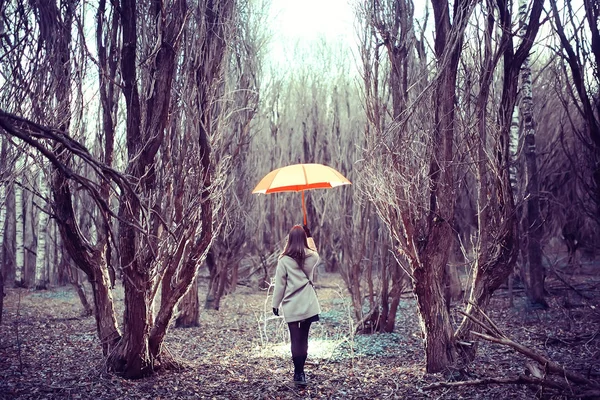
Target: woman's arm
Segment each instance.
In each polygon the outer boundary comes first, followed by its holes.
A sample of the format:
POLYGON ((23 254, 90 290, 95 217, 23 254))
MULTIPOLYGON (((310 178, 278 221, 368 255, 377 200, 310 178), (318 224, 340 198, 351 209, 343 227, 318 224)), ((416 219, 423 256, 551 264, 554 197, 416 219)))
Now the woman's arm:
POLYGON ((317 250, 316 245, 313 238, 310 230, 307 225, 303 225, 303 228, 307 237, 307 241, 308 247, 312 250, 316 252, 317 250))
POLYGON ((285 293, 285 289, 287 281, 287 276, 285 267, 284 263, 281 258, 278 261, 274 282, 274 287, 272 303, 272 308, 279 308, 280 304, 283 299, 285 293))
POLYGON ((312 237, 308 237, 307 240, 308 245, 311 250, 316 251, 317 251, 317 248, 313 238, 312 237))

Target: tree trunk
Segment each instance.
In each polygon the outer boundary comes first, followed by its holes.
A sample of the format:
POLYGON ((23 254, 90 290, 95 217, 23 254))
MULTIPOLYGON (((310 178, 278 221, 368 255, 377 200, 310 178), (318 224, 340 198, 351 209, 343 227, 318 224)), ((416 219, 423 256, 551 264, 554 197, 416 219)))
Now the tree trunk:
POLYGON ((2 253, 1 258, 3 262, 3 266, 5 283, 10 282, 13 286, 15 282, 16 249, 15 251, 16 240, 15 233, 16 229, 15 190, 16 183, 8 181, 6 187, 6 197, 4 205, 6 209, 5 216, 3 246, 0 250, 2 253))
MULTIPOLYGON (((217 310, 219 308, 215 308, 215 293, 217 292, 217 288, 219 279, 219 266, 214 255, 214 251, 212 248, 208 253, 206 260, 206 264, 209 272, 209 280, 208 284, 207 293, 204 306, 206 310, 207 309, 217 310)), ((186 296, 191 294, 189 292, 186 296)))
POLYGON ((200 315, 198 287, 198 276, 196 276, 188 292, 183 297, 178 306, 180 313, 176 320, 175 326, 180 328, 195 327, 200 326, 200 315))
POLYGON ((443 274, 441 270, 439 261, 424 265, 413 266, 414 276, 414 291, 416 295, 418 312, 425 349, 426 361, 426 372, 432 373, 445 371, 454 366, 458 358, 453 335, 453 331, 445 299, 443 274))
POLYGON ((149 343, 150 325, 148 320, 149 310, 149 305, 147 301, 149 297, 149 293, 144 289, 149 278, 143 271, 140 271, 139 266, 132 266, 135 268, 134 273, 129 273, 127 277, 123 282, 125 291, 124 331, 123 336, 117 347, 116 354, 120 356, 117 366, 117 371, 122 373, 125 378, 132 378, 134 379, 149 375, 152 371, 154 366, 154 357, 150 355, 149 343))
POLYGON ((24 244, 25 252, 22 284, 27 288, 34 287, 35 282, 35 274, 36 254, 37 250, 36 243, 36 230, 37 226, 36 221, 37 214, 34 205, 34 194, 24 190, 23 193, 24 215, 24 244))
MULTIPOLYGON (((539 29, 539 20, 543 7, 543 0, 534 0, 530 17, 530 24, 521 44, 515 53, 512 43, 513 39, 510 28, 513 23, 509 6, 511 2, 499 1, 498 8, 503 35, 501 39, 503 66, 503 88, 498 120, 498 157, 487 161, 497 164, 490 168, 479 165, 478 175, 484 177, 480 182, 479 193, 479 212, 480 242, 478 246, 478 254, 473 271, 473 281, 465 313, 477 316, 476 307, 485 310, 494 291, 506 280, 513 269, 518 251, 518 237, 516 211, 510 176, 507 170, 511 163, 511 155, 509 147, 512 120, 517 93, 518 70, 529 52, 539 29), (492 176, 488 183, 482 170, 486 169, 499 171, 498 176, 492 176), (491 190, 495 192, 494 203, 488 204, 488 194, 491 190)), ((463 318, 454 336, 461 341, 470 341, 472 331, 479 332, 481 328, 476 325, 468 318, 463 318)), ((474 359, 477 348, 476 341, 470 346, 460 346, 462 361, 468 362, 474 359)), ((485 128, 480 128, 481 140, 480 147, 485 145, 485 128)), ((486 102, 482 100, 478 106, 484 107, 486 102)), ((491 71, 494 65, 490 65, 486 70, 491 71)))
POLYGON ((205 309, 219 310, 220 306, 220 301, 223 296, 224 295, 228 280, 227 264, 223 261, 227 257, 219 257, 213 265, 212 270, 209 266, 209 271, 211 271, 211 275, 205 303, 205 309))
MULTIPOLYGON (((526 228, 528 251, 529 290, 528 294, 531 304, 538 307, 547 308, 548 305, 544 297, 544 283, 545 275, 543 266, 541 245, 542 225, 540 219, 539 189, 536 153, 532 90, 531 69, 529 63, 529 56, 524 59, 521 69, 521 100, 520 105, 525 143, 524 147, 526 171, 526 190, 525 194, 527 207, 526 228)), ((526 15, 527 5, 526 1, 520 0, 519 9, 521 24, 521 35, 525 34, 527 27, 526 15)))
POLYGON ((23 286, 23 275, 25 259, 24 238, 24 224, 23 189, 21 185, 15 183, 14 187, 15 195, 16 226, 15 232, 16 238, 16 248, 15 281, 15 285, 19 287, 23 286))
POLYGON ((111 353, 116 343, 120 340, 121 336, 115 314, 111 289, 111 283, 108 271, 108 262, 106 258, 106 251, 105 247, 92 248, 89 244, 81 235, 76 220, 71 200, 71 194, 68 181, 59 171, 55 171, 52 183, 52 189, 54 201, 53 206, 54 211, 64 247, 75 263, 86 275, 92 287, 96 323, 98 335, 102 345, 103 353, 106 356, 111 353))
POLYGON ((73 268, 69 268, 69 273, 71 276, 71 283, 75 289, 82 305, 83 309, 82 316, 87 317, 93 315, 94 311, 90 305, 86 297, 85 288, 80 279, 79 274, 79 269, 73 268))
MULTIPOLYGON (((48 280, 46 266, 46 242, 48 219, 48 215, 45 207, 40 206, 40 215, 38 220, 36 262, 35 267, 35 288, 38 290, 43 289, 47 289, 48 280)), ((39 174, 38 180, 39 184, 40 201, 45 203, 45 199, 48 191, 43 166, 39 174)))
POLYGON ((390 275, 392 287, 389 294, 389 298, 385 301, 389 303, 388 312, 383 324, 382 331, 390 333, 394 331, 396 316, 402 291, 404 287, 406 274, 405 275, 397 261, 390 261, 392 272, 390 275))
POLYGON ((231 281, 228 293, 233 293, 236 291, 238 282, 238 278, 239 268, 241 261, 237 260, 233 266, 232 273, 231 281))
POLYGON ((4 293, 4 250, 3 252, 4 246, 5 218, 7 205, 7 201, 6 190, 4 182, 1 182, 0 185, 0 326, 2 321, 2 320, 4 293))

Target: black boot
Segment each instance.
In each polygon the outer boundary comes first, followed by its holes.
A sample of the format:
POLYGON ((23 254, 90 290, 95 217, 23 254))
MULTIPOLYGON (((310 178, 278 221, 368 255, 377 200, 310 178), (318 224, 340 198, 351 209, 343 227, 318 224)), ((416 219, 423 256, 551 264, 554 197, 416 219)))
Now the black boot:
POLYGON ((298 386, 306 386, 307 384, 304 371, 304 364, 307 356, 300 356, 298 357, 293 357, 294 369, 294 383, 298 386))
POLYGON ((307 385, 305 374, 304 372, 295 372, 294 375, 294 383, 299 387, 303 387, 307 385))

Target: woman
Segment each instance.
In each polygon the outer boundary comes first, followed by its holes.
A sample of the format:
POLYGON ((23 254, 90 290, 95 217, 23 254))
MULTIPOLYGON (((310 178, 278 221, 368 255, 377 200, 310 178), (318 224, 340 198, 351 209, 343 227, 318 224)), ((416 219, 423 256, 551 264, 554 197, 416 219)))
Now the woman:
POLYGON ((319 260, 314 241, 307 226, 296 225, 291 230, 284 250, 278 260, 273 297, 273 313, 278 316, 280 303, 283 311, 284 320, 288 325, 290 333, 292 358, 294 365, 294 383, 300 386, 307 385, 304 370, 304 365, 307 357, 308 343, 308 336, 311 323, 319 320, 320 307, 312 282, 313 272, 319 260))

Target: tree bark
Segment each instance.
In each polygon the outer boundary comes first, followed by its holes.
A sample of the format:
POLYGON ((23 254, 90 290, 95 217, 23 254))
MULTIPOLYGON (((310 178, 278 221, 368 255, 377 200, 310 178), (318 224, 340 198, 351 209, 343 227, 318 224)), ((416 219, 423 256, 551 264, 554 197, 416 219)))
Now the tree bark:
MULTIPOLYGON (((511 26, 512 20, 508 2, 501 0, 497 3, 503 35, 499 48, 502 52, 503 64, 503 87, 499 115, 498 158, 492 161, 498 164, 492 169, 500 172, 499 176, 493 177, 496 204, 492 208, 487 204, 485 193, 490 187, 480 186, 479 200, 484 202, 478 206, 486 208, 480 212, 480 218, 486 218, 487 225, 481 225, 484 220, 480 220, 481 237, 479 247, 479 252, 474 269, 474 277, 466 312, 468 314, 476 313, 476 307, 485 310, 493 293, 508 277, 513 268, 518 249, 518 241, 517 222, 514 201, 508 169, 511 163, 509 145, 510 128, 517 95, 517 86, 519 69, 530 50, 539 28, 539 20, 543 6, 543 0, 534 0, 527 31, 515 54, 512 42, 511 26), (496 214, 487 214, 493 209, 496 214), (493 233, 494 237, 489 236, 493 233)), ((461 341, 470 341, 472 331, 479 331, 480 327, 474 325, 472 321, 464 317, 454 336, 461 341)), ((462 359, 466 362, 473 360, 476 353, 477 345, 460 347, 462 359)))
POLYGON ((103 353, 106 356, 111 353, 114 347, 119 341, 121 336, 115 314, 108 270, 105 249, 92 247, 81 235, 75 216, 71 201, 72 197, 67 179, 59 172, 55 171, 52 183, 52 189, 54 201, 53 208, 63 243, 67 252, 79 268, 86 274, 91 285, 94 301, 95 316, 98 335, 102 345, 103 353))
POLYGON ((7 201, 6 190, 4 182, 1 182, 0 185, 0 326, 2 322, 3 309, 4 291, 4 265, 5 267, 4 258, 4 247, 5 218, 7 205, 7 201))
POLYGON ((175 322, 175 326, 180 328, 195 327, 200 326, 200 313, 198 288, 198 278, 196 275, 189 290, 179 303, 178 307, 181 311, 175 322))
POLYGON ((4 230, 3 246, 0 250, 2 253, 2 257, 5 283, 10 282, 11 286, 15 284, 15 277, 16 253, 15 249, 16 239, 15 235, 16 227, 15 194, 15 189, 16 183, 13 181, 8 181, 6 188, 6 199, 4 204, 6 208, 4 230))
POLYGON ((426 370, 431 373, 440 372, 454 367, 458 355, 455 345, 453 332, 445 297, 445 270, 448 260, 452 234, 453 213, 455 198, 453 193, 455 180, 453 163, 454 153, 454 108, 456 100, 456 80, 464 31, 475 2, 468 1, 456 2, 454 10, 454 21, 451 26, 449 4, 445 1, 432 1, 435 23, 435 50, 438 68, 435 89, 436 106, 432 144, 433 149, 429 171, 430 178, 429 211, 425 227, 427 234, 426 239, 417 245, 419 257, 410 261, 414 276, 414 289, 417 299, 419 315, 426 353, 426 370))
POLYGON ((79 275, 79 269, 73 268, 68 268, 69 272, 71 283, 75 289, 83 308, 82 316, 89 316, 94 315, 94 311, 88 301, 85 290, 85 287, 81 281, 79 275))
MULTIPOLYGON (((544 284, 545 274, 542 262, 542 252, 541 245, 542 227, 540 213, 538 171, 536 158, 535 123, 533 112, 533 105, 531 71, 529 63, 529 55, 523 61, 521 68, 521 94, 520 105, 523 127, 525 163, 526 167, 526 190, 525 194, 527 209, 526 228, 528 251, 528 257, 529 287, 528 293, 531 304, 538 307, 547 308, 548 305, 544 297, 544 284)), ((521 35, 526 34, 527 24, 526 15, 527 5, 526 1, 520 0, 519 13, 521 24, 521 35)))
POLYGON ((16 236, 15 281, 15 285, 19 287, 23 285, 23 275, 25 259, 24 240, 24 218, 23 195, 23 190, 20 184, 14 184, 15 198, 16 224, 15 234, 16 236))
POLYGON ((23 192, 24 218, 24 259, 23 274, 22 278, 23 286, 29 288, 34 286, 35 274, 36 254, 37 250, 36 245, 36 214, 34 210, 34 194, 26 191, 24 187, 23 192))
MULTIPOLYGON (((48 280, 46 266, 46 243, 48 219, 48 214, 45 208, 40 206, 40 215, 38 220, 36 261, 35 266, 35 288, 38 290, 47 289, 48 280)), ((45 198, 48 191, 43 166, 39 173, 38 182, 40 196, 40 201, 45 203, 45 198)))

